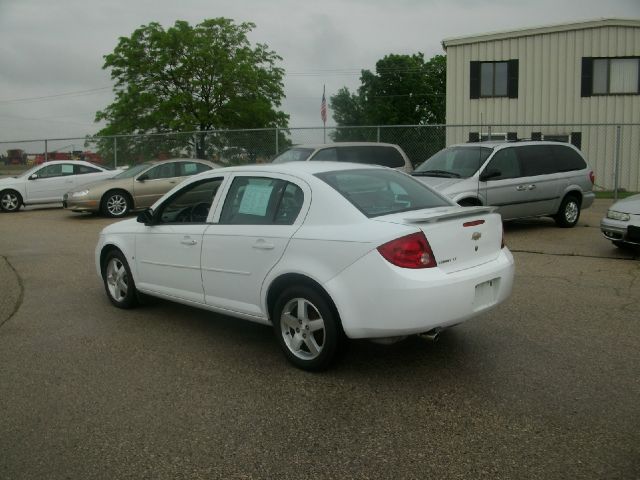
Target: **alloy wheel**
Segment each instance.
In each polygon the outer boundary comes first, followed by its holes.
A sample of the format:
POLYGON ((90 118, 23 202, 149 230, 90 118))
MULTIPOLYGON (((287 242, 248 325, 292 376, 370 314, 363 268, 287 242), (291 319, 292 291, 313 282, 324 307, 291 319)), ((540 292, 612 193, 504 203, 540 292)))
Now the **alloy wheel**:
POLYGON ((569 201, 566 206, 564 213, 566 221, 571 224, 576 223, 579 213, 578 204, 574 201, 569 201))
POLYGON ((303 360, 312 360, 318 357, 321 353, 324 347, 326 338, 325 325, 324 321, 317 307, 307 300, 303 298, 293 298, 287 302, 282 311, 280 322, 281 332, 286 346, 293 355, 303 360))
POLYGON ((14 211, 18 209, 20 205, 20 201, 18 195, 13 192, 5 192, 0 199, 0 205, 2 210, 9 211, 14 211))
POLYGON ((128 202, 124 195, 120 194, 112 194, 107 200, 106 204, 106 208, 109 214, 113 216, 121 216, 125 214, 128 208, 128 202))
POLYGON ((120 259, 113 257, 108 262, 106 273, 106 281, 109 293, 116 302, 122 302, 126 298, 128 290, 128 278, 127 271, 123 263, 120 259))

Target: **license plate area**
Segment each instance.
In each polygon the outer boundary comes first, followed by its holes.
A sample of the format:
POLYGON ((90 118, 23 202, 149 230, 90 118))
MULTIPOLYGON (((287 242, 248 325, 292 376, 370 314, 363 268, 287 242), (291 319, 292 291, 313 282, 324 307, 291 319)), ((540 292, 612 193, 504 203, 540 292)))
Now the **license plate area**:
POLYGON ((627 230, 627 236, 628 240, 636 242, 640 242, 640 227, 638 227, 630 225, 627 230))
POLYGON ((474 310, 480 310, 496 303, 500 280, 498 277, 479 284, 475 286, 474 310))

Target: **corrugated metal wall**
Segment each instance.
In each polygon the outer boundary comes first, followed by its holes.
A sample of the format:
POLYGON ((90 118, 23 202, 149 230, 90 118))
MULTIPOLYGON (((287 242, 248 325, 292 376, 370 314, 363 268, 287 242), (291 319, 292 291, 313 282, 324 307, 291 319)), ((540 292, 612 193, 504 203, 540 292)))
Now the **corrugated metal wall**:
MULTIPOLYGON (((546 31, 513 38, 463 42, 447 46, 447 125, 484 125, 561 124, 566 126, 492 128, 493 131, 516 131, 519 138, 530 138, 532 131, 541 131, 543 135, 566 134, 576 131, 582 132, 582 150, 592 164, 599 165, 596 174, 603 178, 610 175, 615 157, 615 128, 580 127, 581 124, 608 123, 640 123, 640 95, 620 95, 581 97, 581 63, 583 57, 605 57, 640 56, 640 27, 607 25, 594 27, 592 22, 589 28, 552 32, 546 31), (470 61, 501 61, 510 59, 519 59, 519 93, 517 99, 501 98, 470 99, 470 61)), ((640 128, 624 127, 622 135, 620 185, 626 189, 640 191, 640 128)), ((447 144, 464 142, 468 140, 468 132, 476 129, 453 129, 447 136, 447 144)))

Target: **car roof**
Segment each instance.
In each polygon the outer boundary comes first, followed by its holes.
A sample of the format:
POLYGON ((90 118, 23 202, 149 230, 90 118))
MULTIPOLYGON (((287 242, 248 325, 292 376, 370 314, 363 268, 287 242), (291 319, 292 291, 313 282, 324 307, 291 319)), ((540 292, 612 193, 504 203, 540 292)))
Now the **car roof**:
POLYGON ((372 142, 332 142, 334 143, 310 144, 300 144, 292 145, 289 149, 298 148, 308 148, 316 150, 318 149, 340 147, 367 146, 377 146, 392 147, 396 148, 398 146, 390 143, 372 142))
POLYGON ((450 147, 485 147, 493 149, 496 148, 516 146, 516 147, 534 145, 564 145, 572 147, 574 146, 567 142, 547 140, 538 140, 520 141, 492 140, 494 141, 471 142, 451 145, 450 147))
POLYGON ((256 164, 228 167, 221 168, 206 172, 199 175, 215 175, 228 172, 238 173, 250 171, 255 172, 276 173, 300 175, 315 175, 319 173, 350 170, 365 170, 382 169, 396 171, 396 170, 376 165, 342 162, 323 161, 319 162, 290 162, 278 164, 256 164))

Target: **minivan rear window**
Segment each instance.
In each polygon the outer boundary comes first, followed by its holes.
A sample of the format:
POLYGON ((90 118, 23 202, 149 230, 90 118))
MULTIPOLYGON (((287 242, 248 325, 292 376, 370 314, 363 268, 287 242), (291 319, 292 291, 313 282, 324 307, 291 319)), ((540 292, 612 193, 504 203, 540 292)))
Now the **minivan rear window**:
POLYGON ((370 218, 399 212, 446 206, 450 206, 451 204, 424 184, 403 173, 394 170, 380 169, 363 169, 361 170, 346 170, 320 173, 315 175, 336 190, 365 215, 370 218))
POLYGON ((557 171, 562 172, 581 170, 586 169, 586 163, 579 153, 571 147, 562 145, 554 145, 550 146, 555 162, 557 171))

